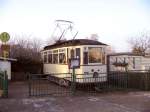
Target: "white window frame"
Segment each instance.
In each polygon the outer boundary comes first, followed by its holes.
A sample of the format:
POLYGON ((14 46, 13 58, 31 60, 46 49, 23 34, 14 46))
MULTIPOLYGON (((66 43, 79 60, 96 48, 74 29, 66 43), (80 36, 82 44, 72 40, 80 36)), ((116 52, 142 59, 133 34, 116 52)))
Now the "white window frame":
POLYGON ((88 46, 88 63, 89 65, 102 64, 102 48, 104 47, 92 46, 88 46), (99 63, 90 63, 89 60, 89 48, 101 48, 101 62, 99 63))

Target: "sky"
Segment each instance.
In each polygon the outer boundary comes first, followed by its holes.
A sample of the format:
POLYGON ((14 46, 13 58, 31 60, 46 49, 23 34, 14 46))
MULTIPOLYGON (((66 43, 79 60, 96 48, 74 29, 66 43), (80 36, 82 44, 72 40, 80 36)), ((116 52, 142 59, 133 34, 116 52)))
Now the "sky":
POLYGON ((131 37, 133 37, 139 33, 139 32, 150 31, 150 0, 0 0, 0 33, 5 31, 9 33, 13 39, 13 35, 22 34, 31 35, 40 39, 43 41, 46 41, 51 38, 51 35, 53 31, 55 26, 54 21, 60 19, 64 20, 68 20, 74 22, 74 28, 79 32, 76 38, 83 38, 88 37, 92 34, 99 34, 99 41, 107 44, 112 46, 117 52, 125 52, 130 50, 130 46, 128 45, 127 41, 131 37))

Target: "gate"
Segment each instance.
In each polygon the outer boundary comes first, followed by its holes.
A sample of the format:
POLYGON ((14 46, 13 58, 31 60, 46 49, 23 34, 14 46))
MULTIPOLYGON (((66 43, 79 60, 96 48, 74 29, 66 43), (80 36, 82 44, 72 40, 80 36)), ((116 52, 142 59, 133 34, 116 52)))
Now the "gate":
POLYGON ((70 94, 73 94, 73 83, 70 83, 73 81, 72 76, 72 74, 66 73, 62 73, 56 74, 57 73, 53 74, 29 74, 29 96, 44 96, 48 95, 59 96, 61 95, 62 96, 70 94))
POLYGON ((6 72, 0 72, 0 97, 8 97, 8 77, 6 72))
POLYGON ((52 73, 50 74, 29 74, 29 96, 43 96, 50 95, 57 96, 76 95, 80 95, 83 93, 84 95, 88 93, 92 94, 98 92, 103 88, 107 88, 108 85, 107 80, 108 80, 107 77, 106 73, 96 74, 94 78, 93 75, 93 73, 86 75, 88 74, 77 74, 73 75, 72 73, 63 73, 55 74, 57 73, 52 74, 52 73))
POLYGON ((133 91, 142 90, 146 91, 150 90, 150 72, 140 72, 133 71, 131 72, 111 72, 106 75, 105 74, 107 73, 92 74, 94 73, 88 74, 75 74, 74 76, 71 74, 66 73, 52 74, 46 75, 48 74, 30 74, 29 77, 29 95, 32 96, 43 96, 50 95, 57 96, 76 95, 81 95, 81 94, 85 95, 90 93, 95 94, 104 92, 121 91, 133 91))
POLYGON ((75 75, 67 73, 61 73, 55 74, 57 73, 52 74, 29 74, 29 96, 45 96, 49 95, 56 96, 77 95, 82 95, 80 94, 87 95, 85 94, 89 95, 97 93, 114 89, 123 88, 127 88, 127 83, 123 83, 125 82, 123 79, 127 80, 126 79, 123 75, 123 77, 115 74, 109 75, 111 76, 106 75, 106 73, 102 73, 96 74, 92 73, 86 74, 75 74, 75 75), (121 80, 119 80, 120 78, 121 80))

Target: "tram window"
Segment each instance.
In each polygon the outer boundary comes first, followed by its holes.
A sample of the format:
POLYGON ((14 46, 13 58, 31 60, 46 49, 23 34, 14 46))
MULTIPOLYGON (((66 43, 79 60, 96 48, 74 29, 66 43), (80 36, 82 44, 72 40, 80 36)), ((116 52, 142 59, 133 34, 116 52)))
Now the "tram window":
POLYGON ((105 54, 103 52, 102 57, 102 64, 106 64, 105 59, 105 54))
POLYGON ((44 62, 44 53, 41 53, 40 55, 43 62, 44 62))
POLYGON ((52 54, 48 54, 48 63, 52 63, 52 54))
POLYGON ((62 64, 66 63, 66 58, 65 53, 59 53, 59 63, 62 64))
POLYGON ((58 64, 58 54, 53 54, 53 64, 58 64))
POLYGON ((89 47, 89 63, 101 63, 102 61, 102 49, 97 47, 89 47))
POLYGON ((67 62, 68 64, 69 54, 69 49, 67 47, 67 62))
POLYGON ((76 48, 76 57, 80 58, 80 48, 76 48))
POLYGON ((88 52, 84 52, 83 57, 84 55, 83 62, 84 64, 88 64, 88 52))
POLYGON ((56 53, 54 54, 58 53, 58 50, 54 50, 53 53, 56 53))
POLYGON ((65 49, 59 49, 59 52, 65 52, 65 49))
POLYGON ((75 50, 71 49, 70 54, 71 54, 71 58, 74 58, 74 51, 75 50))
MULTIPOLYGON (((80 59, 80 48, 76 48, 76 58, 79 58, 80 59)), ((80 61, 81 60, 79 60, 79 61, 80 61)))
POLYGON ((47 52, 44 52, 44 61, 43 59, 44 63, 47 63, 47 52))

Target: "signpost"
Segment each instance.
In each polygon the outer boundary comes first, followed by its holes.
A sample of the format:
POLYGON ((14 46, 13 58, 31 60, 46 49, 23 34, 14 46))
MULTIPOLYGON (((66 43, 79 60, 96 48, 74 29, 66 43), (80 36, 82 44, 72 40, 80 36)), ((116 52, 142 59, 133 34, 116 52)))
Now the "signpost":
POLYGON ((4 32, 0 34, 0 39, 3 43, 7 44, 5 43, 10 39, 10 35, 6 32, 4 32))
POLYGON ((0 34, 0 39, 2 43, 1 49, 2 53, 2 55, 4 58, 8 58, 9 56, 10 46, 6 44, 7 40, 8 42, 10 38, 10 35, 6 32, 4 32, 0 34))
POLYGON ((81 68, 80 67, 80 59, 78 58, 71 58, 73 59, 69 59, 69 69, 81 68))
POLYGON ((73 91, 72 95, 73 94, 75 93, 76 83, 76 78, 75 69, 80 68, 80 59, 78 58, 71 58, 73 59, 69 59, 69 65, 68 65, 70 70, 71 68, 72 70, 72 80, 73 78, 72 83, 71 88, 72 86, 72 93, 73 91))

